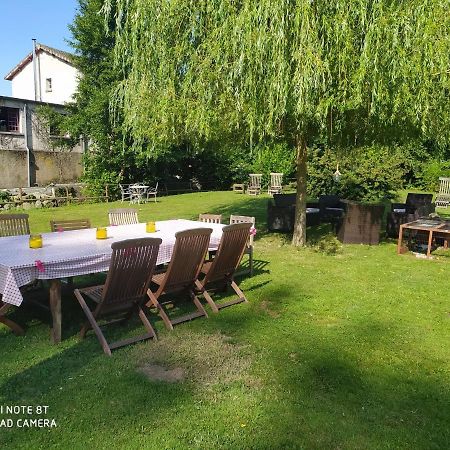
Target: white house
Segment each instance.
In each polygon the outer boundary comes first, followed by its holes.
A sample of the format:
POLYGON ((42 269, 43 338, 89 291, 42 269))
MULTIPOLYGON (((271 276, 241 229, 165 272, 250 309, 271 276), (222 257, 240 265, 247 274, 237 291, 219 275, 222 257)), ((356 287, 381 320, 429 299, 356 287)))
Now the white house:
POLYGON ((47 103, 62 104, 72 100, 73 95, 77 89, 79 73, 72 63, 72 54, 38 43, 34 43, 34 49, 7 74, 5 79, 12 82, 12 97, 47 103))
POLYGON ((84 141, 80 139, 80 142, 71 148, 63 143, 69 141, 62 130, 52 130, 52 124, 43 125, 42 118, 39 114, 39 108, 45 105, 61 114, 65 114, 64 104, 72 100, 78 84, 79 73, 73 64, 71 54, 34 42, 33 50, 6 75, 5 79, 12 82, 12 97, 0 96, 0 188, 23 187, 36 184, 44 186, 52 182, 74 182, 82 175, 82 154, 84 150, 84 141))

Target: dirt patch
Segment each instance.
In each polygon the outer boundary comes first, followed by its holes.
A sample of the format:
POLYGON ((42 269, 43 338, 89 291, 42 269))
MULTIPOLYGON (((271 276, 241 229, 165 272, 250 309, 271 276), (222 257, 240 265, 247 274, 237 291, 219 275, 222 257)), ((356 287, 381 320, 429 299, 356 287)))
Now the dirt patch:
POLYGON ((260 303, 260 309, 266 312, 270 317, 274 318, 278 318, 280 315, 280 314, 272 309, 271 310, 272 304, 272 303, 266 300, 265 300, 260 303))
POLYGON ((161 381, 165 382, 172 383, 178 382, 184 380, 185 374, 182 368, 167 369, 162 366, 154 364, 149 364, 138 369, 150 379, 156 381, 161 381))
POLYGON ((219 384, 228 384, 232 382, 240 382, 246 385, 256 383, 250 369, 253 357, 253 352, 251 346, 233 343, 231 337, 216 333, 209 334, 202 332, 196 332, 178 329, 146 347, 144 352, 139 351, 137 370, 146 375, 149 379, 170 382, 191 382, 196 384, 199 389, 210 389, 219 384))

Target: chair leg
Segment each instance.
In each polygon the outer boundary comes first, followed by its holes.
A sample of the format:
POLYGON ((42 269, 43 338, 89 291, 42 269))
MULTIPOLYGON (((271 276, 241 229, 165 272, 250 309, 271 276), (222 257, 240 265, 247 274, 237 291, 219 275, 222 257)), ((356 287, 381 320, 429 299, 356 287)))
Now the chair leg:
POLYGON ((153 306, 157 308, 159 316, 160 316, 164 323, 167 329, 172 330, 173 330, 173 325, 163 307, 158 301, 154 294, 153 293, 150 289, 148 289, 147 293, 148 297, 149 295, 150 301, 146 303, 146 306, 149 307, 153 306))
POLYGON ((202 294, 214 313, 219 313, 219 309, 218 307, 210 295, 197 279, 195 283, 195 284, 200 293, 202 294))
POLYGON ((245 296, 241 289, 238 286, 235 282, 234 280, 232 281, 231 282, 231 286, 232 288, 239 297, 241 299, 245 302, 249 302, 248 301, 245 296))
POLYGON ((208 317, 208 315, 206 311, 201 303, 198 298, 192 290, 189 290, 189 295, 190 293, 191 298, 196 306, 199 312, 206 317, 208 317))
POLYGON ((9 308, 6 304, 2 304, 4 305, 0 308, 0 323, 2 323, 12 330, 13 333, 18 336, 20 335, 24 335, 25 333, 22 327, 21 328, 18 324, 7 318, 4 315, 9 308))
POLYGON ((157 340, 157 336, 154 329, 148 319, 144 312, 140 306, 137 306, 139 316, 142 322, 150 335, 152 335, 155 340, 157 340))
MULTIPOLYGON (((80 304, 87 318, 101 345, 105 354, 111 357, 111 350, 101 330, 96 321, 94 316, 89 308, 86 303, 80 292, 79 292, 77 288, 74 292, 76 297, 80 304)), ((83 338, 87 330, 87 327, 84 326, 80 332, 80 337, 83 338), (86 329, 82 337, 81 334, 86 327, 86 329)))

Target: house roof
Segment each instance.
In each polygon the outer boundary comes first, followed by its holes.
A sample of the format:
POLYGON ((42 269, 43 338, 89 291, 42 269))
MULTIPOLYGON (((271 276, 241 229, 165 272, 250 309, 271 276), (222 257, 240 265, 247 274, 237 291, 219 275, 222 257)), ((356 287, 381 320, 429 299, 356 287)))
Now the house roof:
MULTIPOLYGON (((73 66, 73 55, 67 52, 56 49, 45 45, 40 43, 36 43, 36 53, 45 52, 73 66)), ((26 65, 32 61, 33 56, 33 52, 31 52, 23 59, 5 76, 5 80, 11 81, 26 65)))

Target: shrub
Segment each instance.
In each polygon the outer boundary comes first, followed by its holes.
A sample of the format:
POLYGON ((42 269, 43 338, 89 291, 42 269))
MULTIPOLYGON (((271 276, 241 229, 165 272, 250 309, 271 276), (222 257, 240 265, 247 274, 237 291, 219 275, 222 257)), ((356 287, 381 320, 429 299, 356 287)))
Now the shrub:
POLYGON ((318 241, 315 247, 317 252, 323 253, 327 255, 334 255, 340 253, 342 249, 342 245, 338 239, 332 234, 327 234, 318 241))
POLYGON ((254 173, 263 173, 262 183, 264 186, 268 186, 270 172, 276 172, 283 173, 283 182, 294 176, 295 170, 295 149, 289 146, 285 143, 269 143, 265 144, 261 144, 255 148, 252 169, 254 173))
POLYGON ((309 152, 308 179, 308 194, 312 197, 317 197, 322 194, 335 194, 345 198, 361 201, 377 201, 388 198, 392 198, 395 192, 403 186, 403 178, 405 174, 405 157, 400 147, 391 148, 383 146, 373 146, 371 147, 362 147, 350 150, 341 150, 333 151, 327 148, 320 147, 314 148, 309 152), (335 181, 333 177, 338 163, 341 174, 339 181, 335 181))
POLYGON ((418 186, 425 190, 437 192, 439 188, 439 177, 450 177, 450 161, 443 161, 435 159, 430 159, 432 160, 427 161, 421 165, 421 169, 418 174, 418 186))

